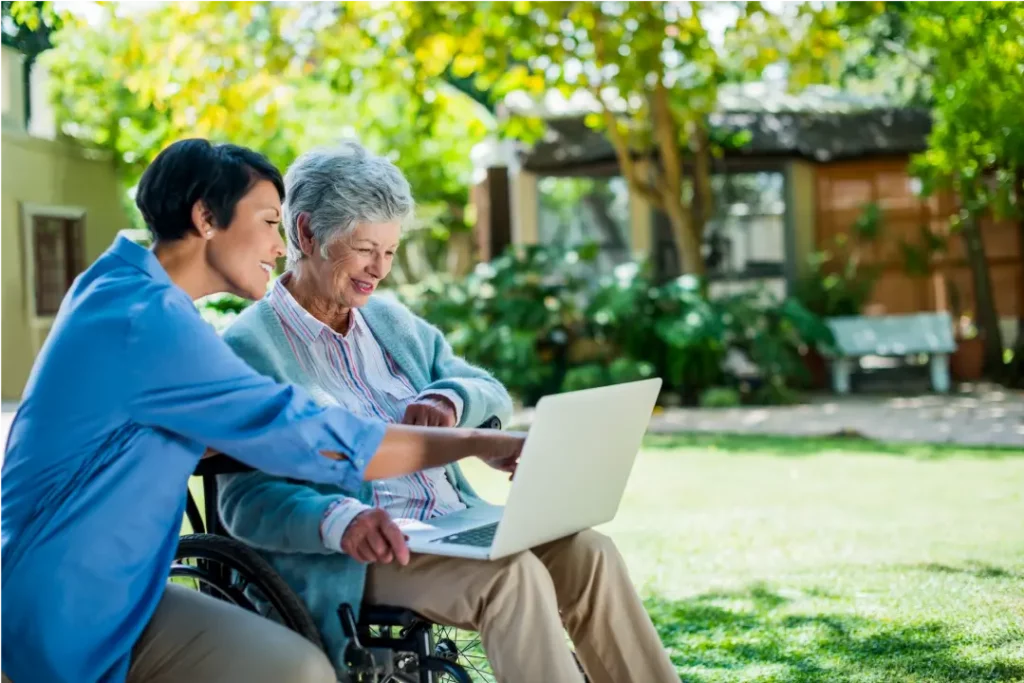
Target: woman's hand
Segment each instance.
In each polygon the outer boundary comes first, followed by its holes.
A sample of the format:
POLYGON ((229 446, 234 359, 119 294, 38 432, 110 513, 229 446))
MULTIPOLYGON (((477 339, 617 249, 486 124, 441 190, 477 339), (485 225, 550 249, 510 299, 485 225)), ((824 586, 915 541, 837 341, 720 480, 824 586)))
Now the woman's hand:
POLYGON ((493 438, 488 439, 485 451, 479 454, 479 458, 485 461, 488 465, 497 470, 509 473, 511 479, 515 472, 526 437, 526 432, 500 431, 493 431, 493 438))
POLYGON ((454 427, 457 423, 455 406, 448 399, 438 395, 429 395, 420 398, 408 405, 401 424, 435 427, 454 427))

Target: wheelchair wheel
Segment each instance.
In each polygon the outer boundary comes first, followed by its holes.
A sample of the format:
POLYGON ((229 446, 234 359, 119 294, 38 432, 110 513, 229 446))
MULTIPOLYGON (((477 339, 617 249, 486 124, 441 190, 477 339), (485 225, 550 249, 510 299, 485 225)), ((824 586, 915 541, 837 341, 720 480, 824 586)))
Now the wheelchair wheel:
MULTIPOLYGON (((496 679, 489 664, 478 633, 466 631, 451 627, 437 624, 433 627, 434 657, 455 663, 465 669, 473 683, 495 683, 496 679)), ((442 677, 441 681, 448 681, 442 677)))
POLYGON ((318 629, 300 599, 280 577, 269 563, 252 549, 231 538, 210 534, 191 534, 180 538, 169 581, 201 592, 212 597, 226 601, 270 619, 300 634, 320 649, 324 649, 318 629))
MULTIPOLYGON (((433 628, 434 658, 446 660, 458 665, 466 671, 473 683, 496 683, 496 679, 489 664, 478 633, 466 631, 452 627, 435 624, 433 628)), ((460 683, 458 678, 447 678, 443 676, 439 679, 444 683, 460 683)), ((575 653, 572 653, 578 667, 583 673, 583 667, 575 653)), ((589 680, 584 674, 584 682, 589 680)))

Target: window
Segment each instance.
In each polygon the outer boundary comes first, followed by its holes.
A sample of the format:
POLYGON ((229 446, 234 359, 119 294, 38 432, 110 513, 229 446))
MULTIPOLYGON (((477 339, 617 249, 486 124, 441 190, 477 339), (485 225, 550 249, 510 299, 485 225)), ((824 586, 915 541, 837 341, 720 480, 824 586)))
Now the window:
POLYGON ((539 210, 538 215, 538 237, 541 244, 554 245, 569 249, 595 243, 598 248, 597 266, 599 271, 606 272, 615 266, 630 260, 631 255, 630 234, 630 211, 628 189, 622 177, 542 177, 538 183, 539 210))
MULTIPOLYGON (((704 229, 702 254, 705 261, 708 279, 718 281, 740 281, 784 278, 785 272, 786 250, 786 228, 785 177, 782 171, 738 169, 715 173, 711 177, 714 206, 714 211, 704 229)), ((657 272, 671 274, 680 272, 672 228, 663 212, 657 212, 654 223, 655 243, 652 255, 657 272)))
POLYGON ((35 316, 48 317, 56 314, 64 297, 75 278, 85 268, 84 249, 84 215, 73 216, 57 214, 48 214, 44 211, 29 214, 30 236, 34 286, 35 316))
POLYGON ((786 253, 784 179, 782 172, 766 171, 762 172, 733 172, 712 176, 715 210, 705 229, 705 256, 709 275, 725 278, 768 277, 782 277, 786 253))

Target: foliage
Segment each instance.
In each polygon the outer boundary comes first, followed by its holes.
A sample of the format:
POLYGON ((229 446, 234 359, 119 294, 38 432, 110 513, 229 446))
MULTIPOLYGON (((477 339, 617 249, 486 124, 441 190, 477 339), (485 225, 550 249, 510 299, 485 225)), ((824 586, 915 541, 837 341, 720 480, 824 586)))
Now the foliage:
MULTIPOLYGON (((382 35, 404 24, 397 12, 365 3, 158 3, 140 7, 105 2, 88 14, 70 11, 58 15, 57 31, 48 36, 56 46, 40 57, 51 73, 53 96, 62 133, 83 143, 113 151, 127 188, 131 188, 147 163, 169 143, 187 136, 233 141, 260 150, 282 169, 306 150, 352 136, 395 161, 409 179, 421 211, 422 225, 407 236, 407 245, 397 265, 397 279, 414 279, 430 268, 467 268, 470 219, 465 210, 472 167, 470 152, 494 124, 487 110, 444 82, 392 54, 382 35), (459 242, 459 258, 454 259, 447 248, 450 239, 459 242)), ((41 3, 11 3, 14 25, 35 26, 51 16, 37 7, 41 3)))
MULTIPOLYGON (((617 268, 614 275, 595 284, 589 274, 593 252, 562 251, 551 247, 532 247, 510 250, 490 264, 481 265, 463 280, 437 277, 419 285, 401 288, 401 296, 417 313, 442 328, 457 353, 489 369, 528 405, 547 393, 599 386, 658 375, 665 380, 665 388, 693 404, 708 387, 730 385, 751 397, 765 385, 786 386, 802 381, 804 371, 799 350, 808 345, 828 345, 832 339, 824 323, 793 298, 780 302, 757 293, 708 300, 698 279, 687 275, 658 286, 647 268, 631 264, 617 268), (724 364, 730 352, 743 354, 758 369, 756 378, 740 378, 724 364)), ((760 395, 774 401, 783 395, 781 390, 760 395)))
POLYGON ((2 27, 3 43, 13 47, 26 56, 27 61, 33 61, 38 54, 52 47, 50 37, 53 32, 59 29, 62 23, 61 17, 55 10, 51 2, 5 2, 0 3, 2 10, 2 27))
POLYGON ((196 302, 197 307, 203 319, 210 323, 218 332, 223 332, 251 302, 230 294, 220 294, 204 298, 196 302))
MULTIPOLYGON (((899 91, 899 83, 884 81, 884 67, 896 65, 922 86, 916 101, 930 106, 933 122, 927 150, 915 159, 913 169, 921 177, 925 194, 943 191, 953 192, 962 209, 952 218, 952 233, 961 235, 971 269, 975 295, 974 307, 986 341, 986 365, 993 374, 1002 366, 1003 348, 980 220, 986 214, 1015 221, 1024 232, 1024 118, 1020 104, 1024 99, 1024 5, 1012 2, 878 2, 866 3, 840 2, 809 16, 807 35, 834 45, 832 49, 802 60, 810 75, 807 81, 835 79, 837 71, 827 67, 829 61, 850 64, 858 59, 850 44, 867 45, 874 61, 866 76, 883 79, 880 85, 899 91)), ((1017 367, 1017 382, 1024 382, 1024 362, 1017 367)), ((1024 333, 1019 338, 1019 350, 1024 351, 1024 333)))
POLYGON ((805 270, 796 284, 795 295, 810 311, 822 318, 860 315, 865 304, 870 300, 879 275, 879 267, 863 265, 862 254, 865 247, 876 242, 882 229, 880 208, 874 203, 866 204, 852 229, 852 236, 845 233, 837 235, 834 239, 831 248, 814 252, 808 258, 805 270))
MULTIPOLYGON (((581 105, 587 126, 606 133, 632 194, 645 198, 668 215, 684 272, 702 276, 704 272, 701 245, 705 223, 712 214, 711 163, 722 144, 738 144, 742 138, 723 140, 710 128, 708 118, 717 106, 717 88, 743 66, 744 74, 754 72, 779 54, 772 46, 745 51, 739 60, 731 51, 717 49, 709 34, 708 24, 730 19, 730 11, 695 3, 649 2, 642 3, 596 2, 443 2, 418 4, 419 38, 425 46, 450 48, 454 75, 473 79, 478 88, 487 88, 495 100, 513 94, 532 103, 504 123, 504 133, 530 141, 538 138, 543 129, 541 103, 556 95, 581 105)), ((764 21, 766 16, 758 3, 740 3, 740 21, 733 22, 730 32, 741 33, 742 21, 764 21)))
POLYGON ((755 292, 708 299, 698 279, 687 276, 657 286, 646 269, 620 268, 615 276, 594 294, 588 313, 596 335, 629 356, 644 359, 653 363, 669 388, 680 393, 686 402, 694 402, 704 388, 731 383, 741 387, 746 379, 729 373, 724 367, 729 351, 738 352, 757 368, 759 382, 788 384, 803 381, 805 371, 799 355, 800 347, 807 345, 827 345, 833 342, 827 326, 794 298, 779 302, 765 293, 755 292))
POLYGON ((700 394, 699 405, 704 408, 731 408, 741 405, 741 396, 738 390, 731 387, 711 387, 700 394))
POLYGON ((569 351, 581 335, 586 281, 578 252, 560 252, 552 248, 526 247, 509 250, 489 264, 481 264, 464 279, 436 276, 400 289, 403 299, 420 315, 442 328, 456 353, 491 370, 510 390, 530 404, 545 394, 559 391, 567 370, 569 351))
MULTIPOLYGON (((1018 3, 996 2, 988 3, 946 3, 914 12, 914 38, 932 50, 935 84, 934 125, 929 138, 929 149, 916 160, 916 171, 925 181, 926 191, 953 190, 964 208, 953 220, 952 228, 962 234, 973 276, 978 320, 984 331, 986 367, 990 374, 1001 372, 1003 363, 1003 344, 982 233, 978 223, 985 213, 1018 221, 1024 237, 1024 114, 1020 105, 1024 100, 1024 8, 1018 3)), ((1018 381, 1024 381, 1024 366, 1017 365, 1018 381)), ((1018 346, 1024 350, 1024 339, 1018 346)))

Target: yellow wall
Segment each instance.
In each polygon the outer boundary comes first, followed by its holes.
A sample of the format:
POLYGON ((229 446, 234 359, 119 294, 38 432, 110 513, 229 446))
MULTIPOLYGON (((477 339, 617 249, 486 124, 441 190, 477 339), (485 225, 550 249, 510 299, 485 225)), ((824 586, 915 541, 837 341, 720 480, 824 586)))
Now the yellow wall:
POLYGON ((84 150, 71 144, 32 138, 16 131, 4 131, 2 138, 2 241, 0 255, 2 290, 2 357, 0 381, 3 400, 17 400, 20 396, 36 353, 48 330, 48 323, 30 316, 26 278, 26 257, 21 206, 27 204, 72 208, 77 207, 85 210, 85 242, 86 259, 89 264, 108 247, 119 230, 131 227, 119 201, 120 189, 112 161, 102 158, 89 158, 84 150))
POLYGON ((790 162, 790 179, 791 185, 788 199, 791 203, 793 226, 793 235, 795 242, 796 270, 797 275, 804 275, 808 263, 808 258, 815 248, 815 221, 816 217, 815 204, 816 191, 815 182, 816 176, 814 164, 806 161, 794 160, 790 162))
POLYGON ((538 186, 538 178, 535 174, 525 171, 521 171, 511 176, 510 203, 512 224, 511 229, 511 244, 519 245, 538 244, 538 209, 539 205, 538 186))
MULTIPOLYGON (((651 250, 653 242, 653 223, 652 218, 654 211, 653 207, 647 199, 630 191, 629 196, 630 218, 630 246, 634 259, 645 259, 651 256, 651 250)), ((640 160, 637 164, 639 174, 646 175, 649 162, 640 160)))

